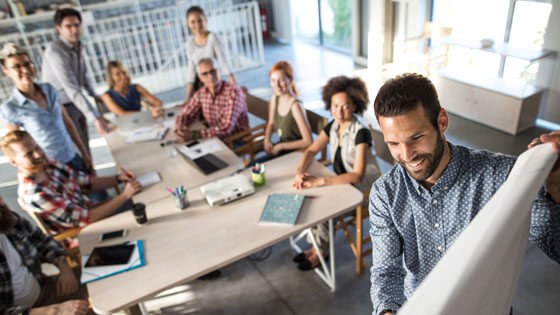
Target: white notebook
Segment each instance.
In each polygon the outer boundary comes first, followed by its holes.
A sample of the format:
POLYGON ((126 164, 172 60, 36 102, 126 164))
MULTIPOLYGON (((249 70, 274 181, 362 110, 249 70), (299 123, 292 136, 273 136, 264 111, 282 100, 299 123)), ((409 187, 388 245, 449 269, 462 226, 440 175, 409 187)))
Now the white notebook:
POLYGON ((137 181, 144 187, 145 187, 161 182, 161 178, 158 172, 154 171, 144 174, 143 174, 137 177, 137 181))

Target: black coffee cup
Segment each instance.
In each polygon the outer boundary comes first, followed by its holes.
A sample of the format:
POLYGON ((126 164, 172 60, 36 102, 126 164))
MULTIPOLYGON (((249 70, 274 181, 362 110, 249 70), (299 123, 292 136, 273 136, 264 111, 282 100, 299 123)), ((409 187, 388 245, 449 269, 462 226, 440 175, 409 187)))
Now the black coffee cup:
POLYGON ((142 224, 146 223, 148 221, 145 209, 145 204, 141 203, 135 203, 133 206, 133 213, 137 222, 137 223, 142 224))

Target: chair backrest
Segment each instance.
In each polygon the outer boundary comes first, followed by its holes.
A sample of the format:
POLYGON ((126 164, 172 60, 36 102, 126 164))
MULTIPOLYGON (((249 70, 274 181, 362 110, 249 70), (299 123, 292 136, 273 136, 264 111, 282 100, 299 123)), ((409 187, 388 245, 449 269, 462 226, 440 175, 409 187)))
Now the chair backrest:
POLYGON ((77 237, 81 229, 82 228, 71 228, 67 230, 61 232, 57 232, 53 230, 47 222, 45 222, 39 213, 34 211, 27 211, 30 216, 32 217, 36 224, 44 233, 52 236, 56 240, 62 242, 68 239, 72 239, 77 237))
MULTIPOLYGON (((328 123, 328 118, 308 109, 306 109, 306 113, 310 126, 312 133, 318 136, 328 123)), ((320 153, 318 160, 319 161, 323 162, 327 162, 327 148, 325 147, 320 153)))
POLYGON ((258 97, 254 96, 250 94, 246 94, 246 99, 247 103, 248 111, 254 115, 266 121, 268 120, 269 103, 266 101, 258 97))
POLYGON ((376 156, 377 156, 386 162, 392 165, 396 163, 390 152, 390 151, 387 145, 384 141, 384 137, 381 131, 376 129, 371 125, 369 125, 370 132, 372 133, 372 139, 374 143, 375 153, 376 151, 376 156))
POLYGON ((308 120, 309 121, 312 133, 319 135, 320 133, 328 123, 328 118, 321 115, 311 110, 307 109, 306 108, 306 113, 308 120))

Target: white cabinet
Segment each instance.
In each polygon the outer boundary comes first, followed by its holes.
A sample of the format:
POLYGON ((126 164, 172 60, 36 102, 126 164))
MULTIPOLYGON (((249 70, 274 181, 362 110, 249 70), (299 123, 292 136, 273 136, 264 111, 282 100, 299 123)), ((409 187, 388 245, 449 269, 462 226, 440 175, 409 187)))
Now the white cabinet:
MULTIPOLYGON (((432 79, 438 91, 441 105, 449 112, 514 135, 534 126, 539 113, 540 104, 552 78, 546 78, 537 84, 535 82, 540 80, 525 80, 521 78, 504 78, 502 70, 494 75, 488 70, 475 64, 472 57, 467 63, 461 67, 450 66, 438 72, 432 79)), ((466 44, 462 42, 447 42, 451 46, 458 46, 488 55, 495 55, 502 59, 513 58, 526 61, 530 65, 539 62, 539 72, 549 70, 546 62, 555 61, 557 54, 552 51, 524 49, 516 48, 503 44, 490 48, 482 48, 473 44, 466 44)))
POLYGON ((443 107, 450 112, 463 117, 514 135, 533 126, 538 115, 540 103, 543 94, 543 90, 535 90, 534 93, 528 94, 521 97, 520 95, 514 96, 500 93, 498 89, 492 89, 490 84, 487 89, 468 82, 447 76, 442 72, 436 77, 432 79, 438 90, 440 102, 443 107))

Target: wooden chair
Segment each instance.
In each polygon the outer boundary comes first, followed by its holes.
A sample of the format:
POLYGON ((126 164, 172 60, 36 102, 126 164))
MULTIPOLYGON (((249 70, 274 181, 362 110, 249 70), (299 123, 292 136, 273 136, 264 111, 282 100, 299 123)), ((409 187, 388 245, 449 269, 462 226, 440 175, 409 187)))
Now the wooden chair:
POLYGON ((266 123, 265 123, 237 133, 223 139, 224 143, 234 152, 239 156, 241 156, 245 165, 248 165, 255 157, 257 153, 264 151, 264 136, 266 127, 266 123))
POLYGON ((251 114, 265 121, 265 123, 257 125, 223 139, 224 143, 233 151, 238 155, 242 157, 244 164, 247 165, 253 160, 258 153, 264 151, 264 137, 266 126, 266 122, 268 119, 268 102, 262 99, 247 93, 245 93, 248 111, 251 114))
POLYGON ((371 246, 367 248, 364 247, 371 242, 369 235, 363 236, 363 220, 369 217, 368 205, 369 199, 369 192, 364 192, 363 201, 354 211, 338 218, 336 225, 336 230, 342 230, 347 240, 356 259, 355 265, 356 275, 359 276, 366 267, 364 262, 364 258, 371 254, 372 250, 371 246), (351 227, 356 228, 353 234, 351 230, 351 227))
POLYGON ((29 212, 29 213, 36 223, 39 228, 46 234, 50 235, 63 246, 66 254, 68 264, 72 267, 78 266, 80 265, 81 257, 79 249, 77 245, 77 238, 82 228, 73 228, 60 232, 55 232, 42 218, 39 213, 35 212, 29 212))
MULTIPOLYGON (((362 204, 357 207, 354 213, 341 217, 337 223, 336 228, 342 230, 356 258, 356 274, 360 275, 365 268, 364 258, 372 254, 372 247, 367 245, 372 243, 368 232, 364 237, 363 232, 363 221, 369 217, 369 191, 364 193, 362 204), (355 233, 352 233, 351 226, 355 227, 355 233)), ((395 162, 384 140, 382 132, 369 125, 369 127, 372 137, 374 143, 375 155, 390 164, 394 164, 395 162)))

